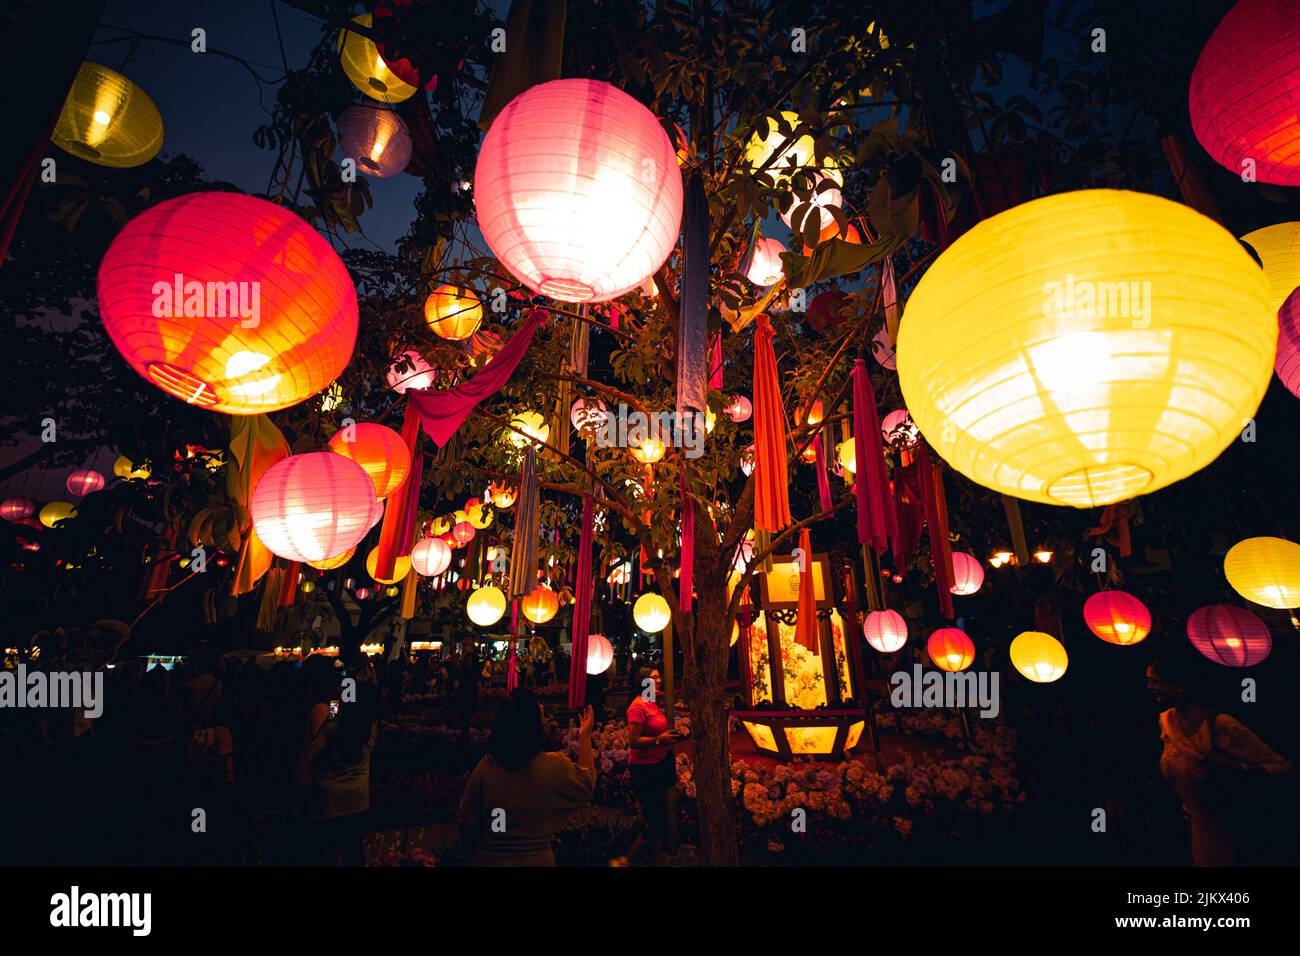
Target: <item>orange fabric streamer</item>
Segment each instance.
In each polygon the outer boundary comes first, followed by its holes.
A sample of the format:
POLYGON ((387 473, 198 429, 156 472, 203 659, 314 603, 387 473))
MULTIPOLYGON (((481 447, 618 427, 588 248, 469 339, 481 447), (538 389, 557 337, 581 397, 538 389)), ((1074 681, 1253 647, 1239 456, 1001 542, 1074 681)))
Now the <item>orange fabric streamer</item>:
POLYGON ((795 641, 815 655, 819 655, 820 646, 815 585, 815 575, 809 531, 805 528, 800 531, 799 540, 799 548, 802 553, 802 566, 800 572, 797 620, 796 624, 795 641))
POLYGON ((419 494, 423 471, 419 448, 421 422, 419 414, 409 403, 406 408, 400 434, 411 455, 412 466, 404 483, 388 496, 379 538, 375 572, 378 577, 391 578, 398 558, 409 555, 414 543, 419 494))
POLYGON ((788 526, 792 521, 789 503, 786 418, 781 399, 777 366, 772 344, 774 334, 769 318, 761 313, 757 319, 754 337, 753 406, 755 445, 755 528, 774 533, 788 526))

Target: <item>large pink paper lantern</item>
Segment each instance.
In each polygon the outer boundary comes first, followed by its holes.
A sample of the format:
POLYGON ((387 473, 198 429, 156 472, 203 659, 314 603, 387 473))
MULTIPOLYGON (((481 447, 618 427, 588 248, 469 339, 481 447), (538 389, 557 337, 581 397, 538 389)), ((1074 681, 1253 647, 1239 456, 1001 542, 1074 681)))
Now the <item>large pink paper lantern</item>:
POLYGON ((345 456, 329 451, 293 455, 278 462, 264 473, 253 491, 250 506, 254 529, 265 546, 276 555, 292 561, 319 562, 341 554, 359 543, 373 525, 378 508, 374 485, 368 473, 358 464, 345 456))
POLYGON ((1213 662, 1230 667, 1248 667, 1263 661, 1271 653, 1272 641, 1268 627, 1255 615, 1249 611, 1233 605, 1217 604, 1202 607, 1191 614, 1186 624, 1188 638, 1197 651, 1213 662))
POLYGON ((1275 361, 1275 371, 1284 386, 1294 395, 1300 398, 1300 289, 1296 289, 1286 300, 1278 312, 1279 332, 1277 350, 1275 361))
POLYGON ((382 178, 392 176, 403 171, 411 158, 412 141, 405 122, 393 110, 367 104, 349 106, 340 116, 338 122, 338 140, 345 157, 353 159, 361 173, 382 178))
POLYGON ((632 290, 662 265, 677 242, 682 212, 683 188, 674 148, 655 116, 642 104, 606 82, 584 79, 562 79, 535 85, 513 99, 492 122, 479 153, 473 184, 477 223, 493 252, 507 269, 533 291, 564 302, 606 301, 632 290))
POLYGON ((604 673, 612 663, 614 655, 612 645, 602 634, 589 634, 588 639, 588 649, 586 665, 586 674, 593 676, 604 673))
POLYGON ((100 262, 97 284, 100 315, 114 345, 137 373, 170 394, 207 410, 242 415, 269 412, 293 406, 331 385, 351 359, 359 324, 355 286, 345 266, 326 240, 301 217, 268 201, 230 192, 198 192, 162 202, 132 219, 118 234, 100 262))
POLYGON ((976 593, 982 585, 984 578, 984 572, 981 564, 978 559, 967 553, 952 551, 953 583, 950 588, 951 592, 956 595, 970 595, 976 593))
POLYGON ((66 487, 70 494, 79 497, 99 491, 105 486, 105 479, 103 474, 92 469, 84 469, 72 472, 66 480, 66 487))
POLYGON ((443 539, 436 537, 425 537, 416 542, 411 551, 410 557, 412 565, 418 574, 427 577, 435 577, 446 571, 450 565, 452 556, 451 548, 443 539))

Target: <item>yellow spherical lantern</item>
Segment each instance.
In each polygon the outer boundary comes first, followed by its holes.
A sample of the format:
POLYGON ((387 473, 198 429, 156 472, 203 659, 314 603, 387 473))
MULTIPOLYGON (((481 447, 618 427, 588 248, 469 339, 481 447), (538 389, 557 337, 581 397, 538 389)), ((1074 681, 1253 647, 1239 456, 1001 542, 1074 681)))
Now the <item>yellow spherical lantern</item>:
POLYGON ((1254 537, 1239 542, 1228 551, 1224 563, 1224 569, 1228 582, 1238 594, 1252 602, 1276 609, 1288 609, 1300 607, 1300 544, 1278 537, 1254 537))
POLYGON ((435 334, 444 339, 458 341, 470 338, 480 327, 483 317, 482 303, 474 292, 451 285, 442 285, 429 294, 424 304, 424 316, 429 327, 435 334))
POLYGON ((476 590, 469 596, 466 606, 467 615, 472 622, 482 627, 488 627, 499 621, 505 612, 507 604, 504 593, 498 588, 494 586, 486 586, 476 590))
POLYGON ((136 465, 125 456, 118 456, 113 465, 113 472, 116 477, 127 479, 148 479, 151 474, 151 469, 147 463, 136 465))
POLYGON ((549 437, 549 426, 541 413, 532 411, 525 411, 513 417, 511 421, 512 428, 506 432, 508 441, 515 447, 522 449, 531 441, 541 444, 545 444, 549 437))
POLYGON ((1265 277, 1270 284, 1275 309, 1279 308, 1295 289, 1300 286, 1300 222, 1286 222, 1256 230, 1243 236, 1241 241, 1247 243, 1260 257, 1265 277))
POLYGON ((378 545, 368 553, 366 560, 366 569, 370 576, 379 583, 387 585, 394 584, 406 578, 411 568, 411 561, 409 556, 400 556, 396 558, 391 576, 385 577, 379 577, 376 573, 378 562, 378 545))
POLYGON ((671 612, 668 603, 660 594, 648 592, 639 597, 633 607, 633 618, 638 628, 647 633, 658 633, 664 630, 671 619, 671 612))
POLYGON ((520 604, 520 608, 525 617, 535 624, 545 624, 554 618, 559 608, 559 599, 555 592, 544 584, 540 584, 529 594, 523 598, 520 604))
POLYGON ((152 159, 163 145, 163 124, 160 114, 149 96, 124 76, 108 68, 92 62, 82 62, 50 137, 52 142, 69 153, 99 165, 117 168, 136 167, 152 159))
POLYGON ((855 439, 851 438, 839 444, 837 452, 837 458, 844 471, 850 474, 856 474, 856 448, 855 439))
MULTIPOLYGON (((402 80, 388 67, 373 41, 360 33, 345 29, 340 31, 338 45, 341 64, 346 75, 361 92, 373 99, 386 103, 397 103, 408 99, 416 93, 416 88, 402 80)), ((352 18, 352 22, 367 28, 373 26, 373 18, 369 12, 352 18)))
POLYGON ((813 136, 800 130, 801 122, 797 112, 782 111, 780 124, 773 118, 766 118, 750 139, 746 147, 745 158, 755 172, 767 164, 763 171, 779 182, 790 179, 796 170, 821 170, 838 185, 843 185, 843 175, 829 157, 819 164, 815 155, 813 136), (769 165, 768 161, 788 138, 790 142, 769 165), (791 135, 791 129, 800 135, 791 135))
POLYGON ((357 547, 353 546, 340 554, 320 561, 308 562, 309 566, 321 570, 333 570, 339 568, 348 563, 355 553, 357 547))
POLYGON ((1009 649, 1010 658, 1017 671, 1030 680, 1039 683, 1049 683, 1058 680, 1066 671, 1068 664, 1068 656, 1064 647, 1055 637, 1042 632, 1028 631, 1020 634, 1012 642, 1009 649))
POLYGON ((76 516, 77 510, 71 503, 63 501, 54 501, 41 508, 38 516, 41 524, 48 528, 54 528, 58 523, 76 516))
POLYGON ((1278 326, 1268 282, 1245 249, 1217 223, 1176 202, 1135 192, 1100 189, 1057 194, 1025 203, 979 223, 950 246, 924 274, 908 303, 898 341, 897 366, 902 393, 915 424, 945 461, 977 484, 1026 500, 1079 507, 1103 505, 1157 490, 1192 474, 1212 461, 1238 436, 1245 421, 1253 416, 1271 378, 1278 326))

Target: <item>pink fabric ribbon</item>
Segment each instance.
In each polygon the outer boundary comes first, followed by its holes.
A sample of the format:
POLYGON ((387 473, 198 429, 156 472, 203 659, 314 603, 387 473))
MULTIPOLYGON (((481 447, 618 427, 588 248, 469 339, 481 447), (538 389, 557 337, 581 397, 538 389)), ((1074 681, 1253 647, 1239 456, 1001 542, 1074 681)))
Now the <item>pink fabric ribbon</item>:
POLYGON ((881 431, 875 397, 865 360, 857 359, 852 371, 854 445, 856 460, 855 492, 857 500, 857 524, 859 544, 869 545, 878 553, 883 553, 889 541, 893 541, 897 552, 899 535, 896 511, 890 492, 882 446, 881 431))
POLYGON ((594 528, 594 498, 588 494, 584 499, 582 521, 577 562, 577 574, 571 635, 571 650, 569 684, 569 709, 579 709, 585 702, 586 669, 593 586, 592 559, 594 528))

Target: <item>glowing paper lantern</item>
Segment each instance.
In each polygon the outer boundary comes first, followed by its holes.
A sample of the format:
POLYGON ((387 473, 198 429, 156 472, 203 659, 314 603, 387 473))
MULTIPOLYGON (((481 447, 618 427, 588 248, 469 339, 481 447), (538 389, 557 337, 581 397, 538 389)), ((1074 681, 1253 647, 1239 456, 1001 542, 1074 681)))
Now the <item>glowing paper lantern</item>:
POLYGON ((1207 41, 1192 72, 1189 94, 1190 119, 1197 139, 1215 161, 1239 177, 1282 186, 1300 186, 1300 129, 1295 121, 1300 92, 1300 0, 1241 0, 1226 13, 1207 41))
POLYGON ((1275 371, 1284 386, 1294 395, 1300 398, 1300 293, 1292 293, 1280 309, 1278 314, 1279 328, 1275 371))
POLYGON ((474 539, 476 535, 476 530, 470 522, 466 521, 460 521, 452 528, 452 535, 455 540, 460 546, 464 546, 474 539))
POLYGON ((778 182, 788 180, 797 169, 814 169, 824 166, 826 175, 839 185, 843 183, 842 173, 837 169, 834 160, 828 157, 820 165, 816 159, 813 137, 800 129, 802 124, 797 112, 781 111, 781 123, 774 118, 766 118, 747 143, 745 157, 753 171, 762 170, 778 182), (779 149, 780 153, 771 163, 767 162, 779 149), (788 138, 789 144, 781 148, 788 138))
POLYGON ((355 554, 356 547, 352 546, 347 549, 338 555, 318 561, 308 562, 309 566, 321 570, 333 570, 341 567, 348 563, 355 554))
POLYGON ((432 291, 424 303, 424 316, 429 328, 437 335, 444 339, 458 341, 469 338, 478 330, 483 318, 481 302, 473 291, 446 284, 432 291))
POLYGON ((1029 680, 1040 683, 1049 683, 1058 680, 1066 671, 1068 664, 1068 656, 1064 647, 1055 637, 1042 632, 1028 631, 1020 634, 1010 643, 1009 654, 1014 667, 1029 680))
POLYGON ((854 438, 851 438, 839 444, 837 451, 837 459, 842 469, 849 474, 856 474, 856 447, 854 438))
POLYGON ((1228 551, 1224 563, 1225 576, 1235 591, 1248 600, 1274 609, 1287 609, 1300 607, 1300 544, 1278 537, 1254 537, 1239 542, 1228 551))
POLYGON ((371 528, 376 507, 375 489, 370 477, 362 467, 348 458, 333 452, 315 452, 290 456, 278 462, 263 474, 253 491, 250 504, 253 526, 262 542, 272 553, 291 561, 320 562, 336 556, 357 545, 371 528))
POLYGON ((56 501, 45 505, 39 512, 39 522, 47 528, 53 528, 60 522, 76 516, 77 510, 70 502, 56 501))
POLYGON ((108 68, 92 62, 82 62, 50 136, 51 142, 68 152, 98 165, 117 168, 135 167, 147 162, 159 152, 163 143, 163 123, 156 106, 142 90, 124 76, 108 68))
POLYGON ((898 409, 887 414, 881 422, 882 436, 887 444, 894 448, 909 449, 915 446, 919 437, 919 431, 906 409, 898 409))
POLYGON ((516 97, 494 118, 480 150, 474 177, 476 220, 490 248, 509 271, 536 293, 569 302, 606 301, 632 290, 662 265, 676 244, 682 215, 683 188, 673 146, 655 116, 639 102, 606 82, 584 79, 561 79, 534 85, 516 97))
POLYGON ((780 254, 787 250, 780 241, 773 238, 761 238, 756 244, 750 266, 745 277, 755 285, 762 287, 770 287, 782 279, 784 274, 780 254))
POLYGON ((891 609, 880 611, 871 611, 865 617, 863 627, 865 639, 874 649, 881 653, 895 653, 905 645, 907 640, 907 625, 902 615, 891 609))
POLYGON ((134 464, 125 456, 120 456, 114 461, 113 472, 116 477, 127 479, 146 479, 150 477, 151 473, 148 463, 134 464))
POLYGON ((580 432, 588 429, 599 431, 604 428, 609 416, 608 409, 605 403, 598 399, 590 399, 578 398, 571 407, 571 422, 574 428, 580 432))
POLYGON ((105 484, 104 476, 99 472, 92 469, 83 469, 71 473, 66 481, 66 487, 70 494, 77 496, 82 496, 96 492, 102 489, 105 484))
POLYGON ((812 183, 813 192, 806 200, 795 194, 789 208, 781 215, 782 221, 796 233, 801 232, 809 216, 816 215, 818 219, 818 233, 834 227, 836 220, 827 207, 842 207, 842 195, 840 190, 833 185, 821 189, 821 182, 835 182, 831 178, 823 174, 813 174, 812 183), (796 219, 796 215, 802 208, 803 214, 796 219))
POLYGON ((975 650, 972 640, 960 628, 948 627, 936 630, 929 638, 926 646, 927 652, 935 666, 944 671, 955 672, 963 671, 974 662, 975 650))
POLYGON ((1275 308, 1279 308, 1300 284, 1300 222, 1284 222, 1259 229, 1242 236, 1241 241, 1249 245, 1260 258, 1264 274, 1270 286, 1275 308))
POLYGON ((329 449, 354 461, 364 469, 373 482, 377 498, 386 498, 404 484, 411 467, 410 451, 400 435, 388 427, 375 423, 356 423, 342 428, 332 436, 328 444, 329 449))
POLYGON ((347 269, 325 239, 297 215, 264 200, 229 192, 200 192, 159 203, 130 221, 114 239, 99 266, 97 287, 101 318, 113 343, 136 372, 169 393, 201 408, 231 414, 258 414, 293 406, 330 385, 351 360, 359 320, 355 288, 347 269))
POLYGON ((490 510, 476 497, 467 502, 465 508, 466 520, 477 530, 484 530, 492 524, 493 516, 490 510))
POLYGON ((554 618, 559 608, 559 599, 555 592, 544 584, 539 584, 535 589, 521 600, 520 607, 522 612, 527 619, 535 624, 544 624, 554 618))
POLYGON ((888 327, 883 327, 873 335, 871 347, 873 357, 882 367, 892 371, 896 370, 896 354, 895 347, 889 336, 888 327))
POLYGON ((1257 408, 1271 374, 1278 329, 1266 280, 1245 249, 1217 224, 1179 203, 1137 193, 1097 189, 1058 194, 1027 202, 983 221, 956 240, 926 272, 909 300, 898 343, 900 385, 912 418, 940 456, 977 484, 1027 500, 1084 507, 1108 504, 1164 487, 1204 467, 1232 442, 1257 408), (973 294, 972 277, 996 277, 973 294))
POLYGON ((488 627, 500 620, 506 609, 507 604, 505 596, 499 588, 490 585, 476 590, 469 596, 466 605, 466 612, 472 622, 482 627, 488 627))
POLYGON ((507 440, 515 447, 521 449, 528 445, 530 441, 545 445, 549 437, 549 426, 540 412, 526 411, 514 416, 511 421, 512 428, 506 432, 507 440))
POLYGON ((443 574, 450 565, 452 557, 451 548, 439 537, 425 537, 416 542, 412 549, 410 556, 411 564, 419 575, 433 577, 443 574))
POLYGON ((510 485, 499 482, 493 482, 489 487, 487 493, 494 506, 503 510, 512 507, 517 498, 517 491, 510 485))
POLYGON ((633 446, 629 441, 631 454, 640 462, 644 464, 653 464, 663 459, 666 452, 666 448, 662 440, 656 436, 648 436, 633 446))
POLYGON ((408 556, 398 556, 395 561, 393 572, 390 577, 379 577, 376 573, 378 565, 378 545, 368 553, 366 560, 366 569, 371 578, 381 584, 391 585, 406 578, 411 570, 412 562, 408 556))
POLYGON ((355 105, 347 108, 340 116, 338 123, 338 140, 345 156, 354 160, 360 172, 381 178, 392 176, 403 171, 410 160, 412 149, 411 136, 404 121, 393 111, 370 105, 355 105))
POLYGON ((1150 612, 1140 600, 1125 592, 1110 590, 1091 595, 1084 604, 1083 613, 1085 623, 1094 635, 1109 643, 1120 645, 1132 645, 1143 641, 1151 630, 1152 622, 1150 612))
POLYGON ((586 673, 591 676, 602 674, 609 668, 613 661, 614 655, 612 645, 602 634, 589 634, 588 639, 588 646, 586 668, 586 673))
MULTIPOLYGON (((340 31, 338 45, 340 61, 346 75, 361 92, 375 100, 391 104, 406 100, 417 92, 416 87, 404 81, 389 68, 372 40, 356 32, 345 29, 340 31)), ((353 22, 368 28, 373 24, 372 14, 366 13, 352 18, 353 22)))
POLYGON ((735 395, 724 409, 724 413, 735 423, 742 423, 749 420, 752 415, 752 403, 745 395, 735 395))
POLYGON ((1232 667, 1249 667, 1261 662, 1268 657, 1272 647, 1271 635, 1266 625, 1250 611, 1230 605, 1219 604, 1202 607, 1191 614, 1187 622, 1187 636, 1196 650, 1215 663, 1232 667))
POLYGON ((424 357, 414 350, 406 350, 399 355, 389 367, 386 373, 386 383, 399 394, 404 394, 407 389, 427 390, 434 384, 435 372, 432 366, 424 357))
POLYGON ((16 522, 30 517, 35 511, 35 504, 32 500, 21 497, 12 497, 0 502, 0 517, 12 522, 16 522))
POLYGON ((639 597, 633 607, 633 619, 638 628, 650 634, 662 632, 671 620, 671 613, 668 603, 660 594, 648 592, 639 597))
POLYGON ((982 566, 978 559, 967 553, 952 551, 953 583, 950 588, 952 594, 965 596, 976 593, 982 585, 984 578, 984 574, 982 566))
POLYGON ((744 475, 748 476, 752 475, 756 461, 756 451, 754 445, 751 445, 742 450, 740 460, 740 467, 744 475))

